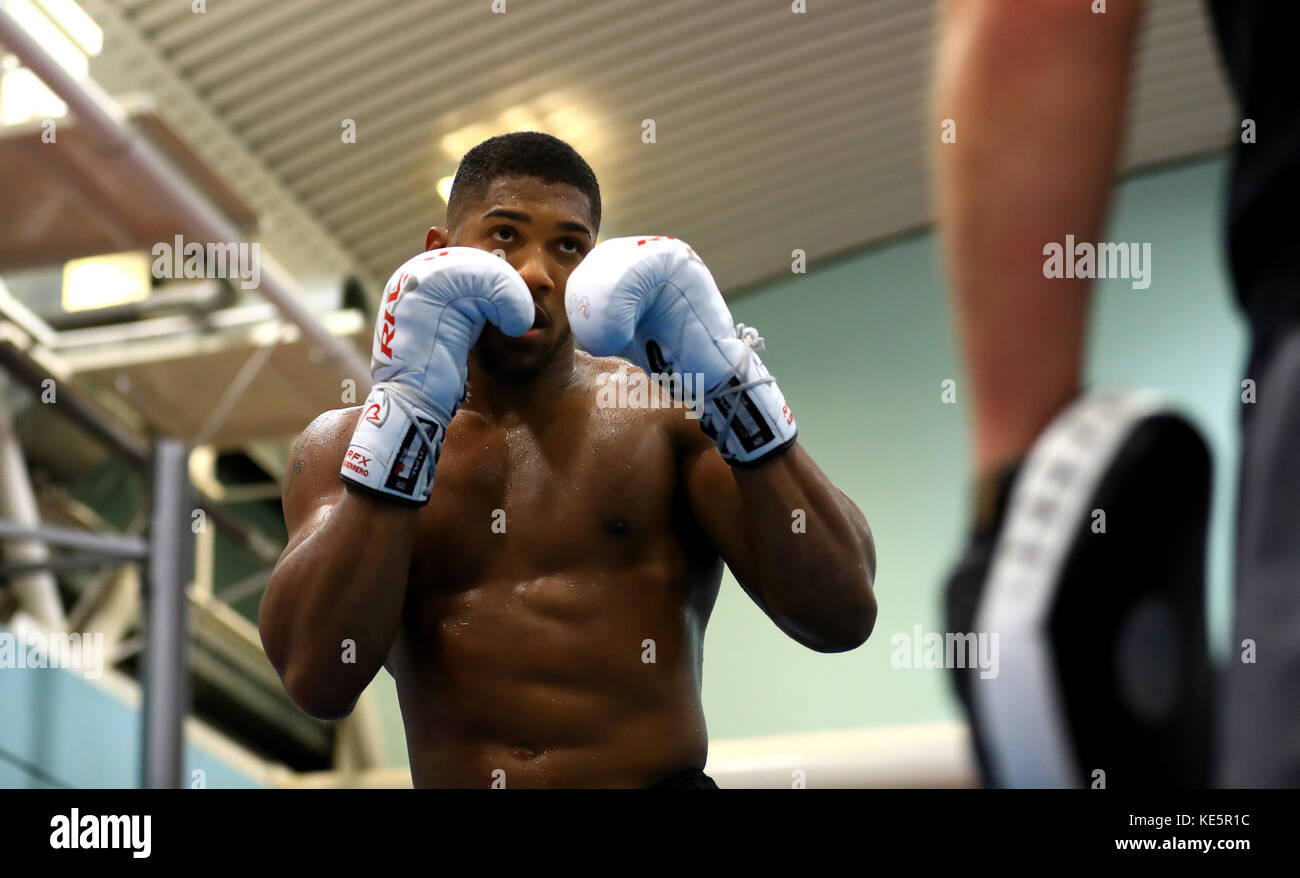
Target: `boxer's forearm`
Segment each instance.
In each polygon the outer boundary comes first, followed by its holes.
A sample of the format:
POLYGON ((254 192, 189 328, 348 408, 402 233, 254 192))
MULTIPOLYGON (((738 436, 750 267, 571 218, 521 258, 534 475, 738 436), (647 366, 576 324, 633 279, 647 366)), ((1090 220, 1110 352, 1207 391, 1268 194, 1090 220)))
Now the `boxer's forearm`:
POLYGON ((839 489, 834 486, 806 452, 796 443, 790 450, 755 468, 735 468, 735 481, 743 502, 743 528, 748 555, 743 572, 745 586, 782 630, 801 643, 820 651, 844 651, 861 645, 870 634, 877 614, 873 591, 876 563, 874 540, 863 514, 839 489))
POLYGON ((261 606, 259 625, 264 646, 292 699, 305 711, 322 719, 335 719, 347 714, 381 666, 399 629, 408 580, 417 510, 376 500, 349 490, 344 493, 312 534, 285 554, 275 566, 261 606))
POLYGON ((1028 4, 991 0, 950 0, 944 5, 933 111, 938 208, 970 388, 977 469, 986 470, 1023 455, 1041 429, 1079 389, 1086 319, 1087 281, 1044 278, 1044 246, 1073 234, 1078 241, 1096 242, 1101 234, 1120 143, 1130 60, 1141 5, 1135 0, 1110 0, 1106 14, 1095 14, 1089 2, 1057 0, 1028 4), (955 142, 937 142, 946 120, 952 120, 955 142))

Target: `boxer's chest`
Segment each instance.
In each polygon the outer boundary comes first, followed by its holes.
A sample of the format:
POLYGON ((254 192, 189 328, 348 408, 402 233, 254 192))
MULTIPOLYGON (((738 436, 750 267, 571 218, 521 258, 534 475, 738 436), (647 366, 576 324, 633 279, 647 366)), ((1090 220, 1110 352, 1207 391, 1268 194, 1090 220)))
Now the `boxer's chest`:
POLYGON ((490 578, 543 576, 587 564, 617 560, 633 564, 640 553, 654 550, 669 533, 677 470, 666 420, 646 411, 609 409, 569 404, 548 415, 507 426, 491 425, 474 415, 458 415, 442 451, 430 504, 421 511, 416 540, 412 582, 434 587, 463 587, 490 578))

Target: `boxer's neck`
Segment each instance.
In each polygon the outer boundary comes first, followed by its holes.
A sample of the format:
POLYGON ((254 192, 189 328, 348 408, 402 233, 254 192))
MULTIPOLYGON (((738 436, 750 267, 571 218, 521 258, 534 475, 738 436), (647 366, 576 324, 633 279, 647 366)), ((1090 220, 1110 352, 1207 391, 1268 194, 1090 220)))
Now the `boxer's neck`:
POLYGON ((578 382, 577 361, 573 339, 569 337, 556 347, 552 355, 540 369, 528 375, 511 374, 500 370, 485 370, 476 354, 472 352, 468 362, 468 377, 469 391, 463 407, 482 416, 489 421, 510 420, 546 405, 548 401, 562 394, 578 382))

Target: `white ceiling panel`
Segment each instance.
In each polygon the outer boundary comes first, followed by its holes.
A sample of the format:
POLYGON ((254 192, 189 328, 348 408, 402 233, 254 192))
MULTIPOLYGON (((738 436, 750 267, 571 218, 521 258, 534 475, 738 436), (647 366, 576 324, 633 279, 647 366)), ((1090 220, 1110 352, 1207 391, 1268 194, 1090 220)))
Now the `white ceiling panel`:
MULTIPOLYGON (((670 233, 690 240, 705 257, 725 290, 734 290, 788 272, 791 249, 803 248, 812 263, 930 222, 926 103, 937 3, 930 0, 809 0, 807 14, 794 14, 786 0, 507 0, 505 14, 494 14, 489 1, 443 2, 436 0, 209 0, 205 14, 194 14, 189 0, 86 0, 87 8, 106 10, 144 43, 238 144, 240 153, 283 191, 267 212, 301 213, 296 243, 308 259, 328 244, 369 279, 381 279, 423 244, 424 231, 443 217, 435 181, 452 173, 463 150, 485 136, 522 127, 549 131, 572 142, 590 161, 602 183, 605 234, 670 233), (357 123, 357 143, 339 138, 344 118, 357 123), (657 143, 642 143, 642 122, 655 120, 657 143)), ((1200 1, 1160 0, 1149 4, 1136 77, 1125 166, 1130 169, 1219 149, 1236 129, 1200 1)), ((116 89, 148 89, 159 71, 113 56, 111 41, 100 64, 116 89)))

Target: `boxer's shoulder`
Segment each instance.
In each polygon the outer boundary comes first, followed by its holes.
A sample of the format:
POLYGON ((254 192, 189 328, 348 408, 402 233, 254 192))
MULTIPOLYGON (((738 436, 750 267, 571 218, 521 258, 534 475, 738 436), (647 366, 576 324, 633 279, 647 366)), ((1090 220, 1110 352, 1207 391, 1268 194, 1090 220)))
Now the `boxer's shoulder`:
POLYGON ((362 410, 363 406, 358 404, 325 411, 320 414, 304 429, 303 434, 330 435, 354 428, 362 410))
POLYGON ((326 449, 338 450, 340 457, 346 447, 347 442, 356 426, 363 406, 353 405, 323 412, 307 425, 299 435, 294 445, 294 453, 321 453, 325 453, 326 449))
POLYGON ((641 370, 624 358, 616 356, 595 356, 579 349, 575 353, 575 361, 578 368, 585 371, 594 388, 611 376, 617 376, 621 373, 640 372, 641 370))
POLYGON ((282 507, 292 546, 311 532, 311 521, 318 518, 341 495, 343 487, 338 475, 352 431, 359 417, 361 405, 323 412, 304 428, 291 447, 282 486, 282 507))
POLYGON ((649 398, 650 378, 642 368, 626 359, 616 356, 597 357, 582 351, 577 351, 578 367, 585 371, 586 379, 584 386, 585 392, 593 394, 602 407, 617 403, 616 408, 643 411, 646 417, 660 410, 645 403, 649 398), (635 386, 642 392, 634 395, 629 391, 635 386))
POLYGON ((627 419, 636 423, 640 430, 652 425, 662 429, 679 445, 691 445, 701 441, 711 448, 711 444, 700 429, 698 417, 692 417, 689 407, 680 401, 674 404, 665 396, 652 392, 650 376, 639 366, 621 357, 595 357, 579 350, 579 367, 586 370, 588 379, 586 386, 597 408, 606 408, 612 405, 625 413, 627 419))
POLYGON ((290 452, 284 492, 287 497, 303 475, 307 474, 311 483, 319 487, 323 484, 333 484, 333 478, 322 482, 321 473, 336 474, 340 467, 350 439, 363 407, 358 405, 322 412, 303 429, 294 442, 290 452))

